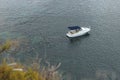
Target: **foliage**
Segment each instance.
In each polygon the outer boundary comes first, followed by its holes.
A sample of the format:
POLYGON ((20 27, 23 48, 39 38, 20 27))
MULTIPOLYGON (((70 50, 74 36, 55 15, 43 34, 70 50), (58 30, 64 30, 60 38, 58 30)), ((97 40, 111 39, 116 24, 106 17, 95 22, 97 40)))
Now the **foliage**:
MULTIPOLYGON (((0 66, 0 80, 45 80, 41 75, 39 72, 35 71, 34 71, 31 69, 21 71, 17 70, 14 70, 14 67, 12 66, 7 65, 6 63, 2 63, 0 66)), ((18 64, 17 66, 19 66, 18 64)), ((20 65, 20 67, 21 67, 21 66, 20 65)))
POLYGON ((0 80, 61 80, 61 77, 59 73, 56 73, 56 70, 54 74, 54 71, 48 71, 50 70, 46 68, 45 70, 45 68, 40 71, 37 71, 31 68, 20 66, 22 65, 16 64, 8 64, 5 62, 3 62, 0 66, 0 80), (22 69, 22 71, 20 70, 14 70, 17 69, 22 69))
POLYGON ((0 53, 3 53, 4 51, 15 50, 19 45, 19 40, 7 40, 6 42, 0 45, 0 53))
MULTIPOLYGON (((47 66, 40 66, 40 62, 41 60, 36 61, 34 60, 32 64, 29 67, 22 64, 14 63, 16 62, 8 64, 5 59, 0 65, 0 80, 62 80, 61 74, 59 73, 57 69, 60 67, 61 63, 57 64, 59 65, 53 66, 53 65, 51 66, 49 62, 45 62, 49 65, 47 66)), ((17 41, 11 41, 9 40, 4 43, 5 44, 0 45, 0 54, 6 51, 8 51, 12 49, 14 49, 19 46, 19 42, 17 41)), ((10 61, 9 59, 8 62, 10 61)))
POLYGON ((10 41, 6 41, 5 43, 0 46, 0 53, 1 53, 10 49, 11 45, 11 42, 10 41))

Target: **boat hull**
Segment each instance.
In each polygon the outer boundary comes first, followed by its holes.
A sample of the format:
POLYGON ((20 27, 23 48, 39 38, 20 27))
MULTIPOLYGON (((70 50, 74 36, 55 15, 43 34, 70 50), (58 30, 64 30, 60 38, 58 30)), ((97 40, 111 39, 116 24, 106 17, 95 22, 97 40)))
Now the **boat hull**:
POLYGON ((72 38, 82 36, 88 33, 91 29, 86 27, 82 27, 82 30, 81 30, 77 32, 72 34, 71 32, 70 34, 70 30, 66 35, 66 36, 72 38))

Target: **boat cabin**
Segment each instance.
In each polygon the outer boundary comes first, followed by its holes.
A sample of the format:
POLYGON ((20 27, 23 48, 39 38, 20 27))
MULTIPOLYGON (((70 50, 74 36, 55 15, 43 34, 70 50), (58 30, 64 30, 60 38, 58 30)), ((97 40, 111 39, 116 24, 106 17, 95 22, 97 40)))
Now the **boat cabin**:
POLYGON ((79 32, 81 29, 81 27, 77 26, 70 26, 72 27, 67 27, 71 30, 69 32, 72 34, 79 32))

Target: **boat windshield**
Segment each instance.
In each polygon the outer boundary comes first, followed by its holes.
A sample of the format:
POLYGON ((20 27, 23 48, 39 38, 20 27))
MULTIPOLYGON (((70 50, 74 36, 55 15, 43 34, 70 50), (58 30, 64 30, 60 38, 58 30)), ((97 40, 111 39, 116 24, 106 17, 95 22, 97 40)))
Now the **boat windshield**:
POLYGON ((82 28, 78 26, 70 26, 72 27, 67 27, 71 30, 80 30, 82 28))

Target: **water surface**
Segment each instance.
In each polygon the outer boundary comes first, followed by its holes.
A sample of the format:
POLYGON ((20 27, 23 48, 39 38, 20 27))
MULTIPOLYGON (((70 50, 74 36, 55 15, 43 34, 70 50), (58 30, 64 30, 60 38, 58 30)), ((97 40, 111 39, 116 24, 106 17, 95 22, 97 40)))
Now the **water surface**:
POLYGON ((120 30, 120 1, 116 0, 61 0, 8 0, 0 0, 0 39, 3 40, 10 39, 14 39, 18 38, 27 40, 29 44, 29 45, 24 46, 24 50, 19 51, 20 54, 16 55, 21 57, 19 58, 26 59, 29 55, 29 57, 33 57, 37 54, 39 54, 39 57, 46 57, 49 62, 54 63, 52 64, 61 62, 62 64, 60 68, 60 70, 61 70, 70 75, 72 75, 73 80, 96 80, 100 77, 106 79, 101 79, 104 80, 116 80, 116 78, 119 78, 120 64, 120 34, 119 36, 120 30), (92 29, 89 36, 85 36, 75 39, 71 41, 65 35, 68 30, 67 27, 70 26, 74 26, 72 25, 87 26, 91 26, 92 29), (112 79, 111 78, 110 76, 112 76, 112 79), (106 75, 107 77, 105 78, 106 75))

